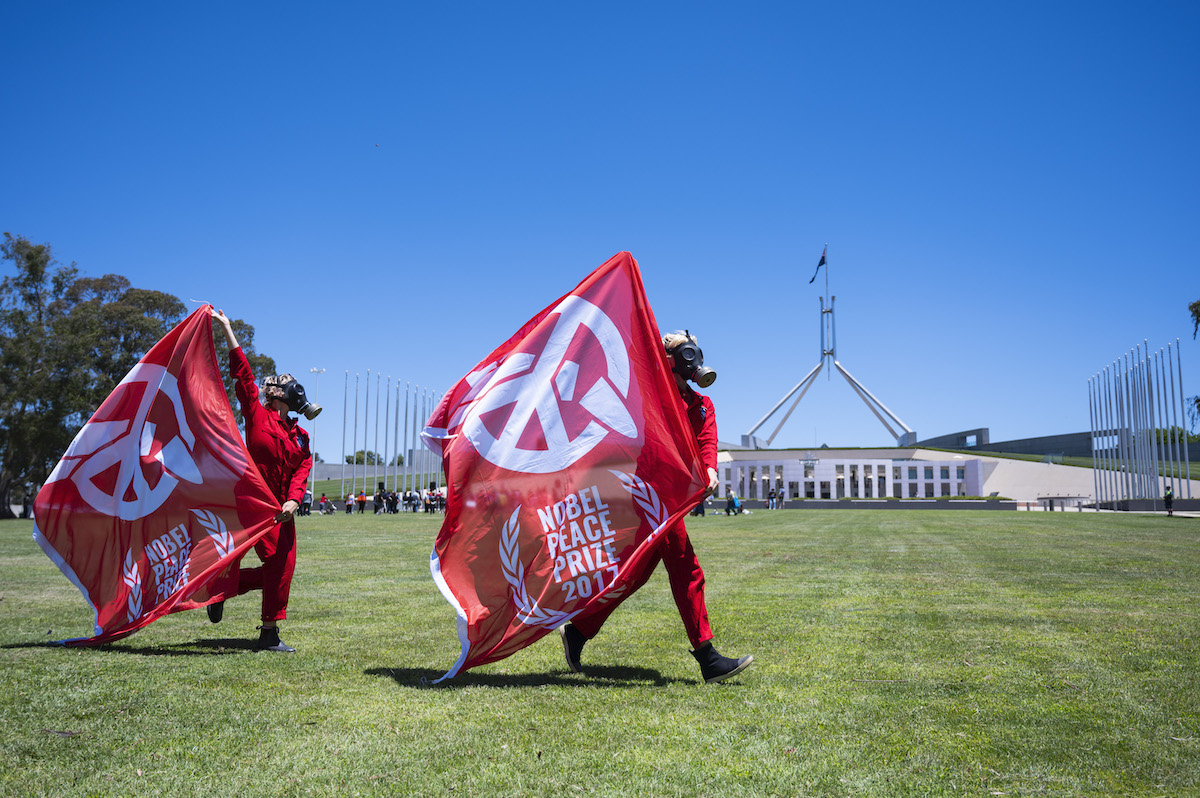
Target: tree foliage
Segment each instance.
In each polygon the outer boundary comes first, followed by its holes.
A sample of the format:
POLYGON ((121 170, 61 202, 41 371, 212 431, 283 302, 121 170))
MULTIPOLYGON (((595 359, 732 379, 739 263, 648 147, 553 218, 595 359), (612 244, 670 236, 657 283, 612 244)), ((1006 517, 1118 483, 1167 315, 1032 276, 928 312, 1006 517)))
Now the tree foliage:
POLYGON ((365 464, 370 465, 379 464, 383 464, 383 457, 378 452, 359 450, 355 454, 345 456, 345 462, 348 464, 365 464))
MULTIPOLYGON (((186 315, 186 306, 171 294, 132 287, 128 279, 111 273, 100 277, 82 276, 74 263, 66 267, 56 261, 49 244, 37 244, 5 232, 0 254, 6 273, 0 284, 0 517, 9 516, 11 500, 32 501, 32 496, 87 419, 142 356, 186 315)), ((275 373, 272 359, 252 353, 253 328, 235 319, 234 326, 253 365, 264 373, 275 373)), ((218 346, 224 345, 224 334, 218 336, 218 346)))

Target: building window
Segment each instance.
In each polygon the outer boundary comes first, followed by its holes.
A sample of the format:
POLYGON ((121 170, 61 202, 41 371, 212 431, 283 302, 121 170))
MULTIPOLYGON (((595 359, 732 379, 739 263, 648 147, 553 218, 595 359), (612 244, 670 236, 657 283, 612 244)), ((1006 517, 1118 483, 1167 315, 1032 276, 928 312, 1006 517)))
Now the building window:
POLYGON ((927 466, 923 468, 924 474, 924 478, 927 482, 933 479, 933 466, 927 466))
POLYGON ((910 498, 917 498, 918 483, 914 482, 908 483, 909 495, 910 498))
POLYGON ((949 480, 949 466, 940 466, 940 478, 943 480, 949 480))
POLYGON ((917 477, 917 467, 908 467, 908 479, 916 481, 917 477))
POLYGON ((934 484, 931 482, 925 482, 925 498, 934 498, 934 484))
POLYGON ((811 499, 815 498, 815 483, 812 481, 805 481, 805 496, 807 499, 811 499))
POLYGON ((947 482, 942 482, 941 485, 941 496, 951 496, 950 488, 950 484, 947 482))
POLYGON ((892 475, 893 482, 897 482, 901 480, 901 467, 895 466, 897 467, 893 467, 893 477, 892 475))
POLYGON ((820 483, 821 487, 821 499, 831 499, 830 487, 830 483, 827 481, 823 481, 820 483))
POLYGON ((962 481, 965 479, 965 467, 961 466, 956 466, 956 476, 957 480, 962 481))

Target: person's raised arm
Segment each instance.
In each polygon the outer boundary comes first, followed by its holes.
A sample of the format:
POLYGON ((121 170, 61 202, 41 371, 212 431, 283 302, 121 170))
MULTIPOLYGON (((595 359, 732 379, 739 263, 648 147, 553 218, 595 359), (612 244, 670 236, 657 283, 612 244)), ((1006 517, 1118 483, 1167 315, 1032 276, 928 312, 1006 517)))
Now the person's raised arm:
POLYGON ((223 326, 229 345, 230 350, 237 349, 239 345, 232 329, 230 321, 222 310, 212 310, 212 316, 223 326))

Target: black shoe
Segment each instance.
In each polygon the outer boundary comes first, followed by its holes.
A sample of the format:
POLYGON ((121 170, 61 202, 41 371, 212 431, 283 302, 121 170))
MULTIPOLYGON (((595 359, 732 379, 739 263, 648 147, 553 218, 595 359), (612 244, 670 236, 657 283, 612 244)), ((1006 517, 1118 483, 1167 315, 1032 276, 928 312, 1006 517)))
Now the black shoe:
POLYGON ((205 607, 208 619, 213 623, 219 623, 223 618, 224 600, 209 604, 205 607))
POLYGON ((716 683, 735 676, 747 668, 753 661, 752 655, 736 659, 725 657, 719 654, 710 642, 701 648, 691 652, 701 667, 702 675, 706 683, 716 683))
POLYGON ((567 623, 559 628, 560 635, 562 640, 566 664, 571 672, 576 673, 582 672, 581 653, 587 638, 571 624, 567 623))
POLYGON ((256 646, 256 650, 265 650, 283 653, 294 653, 296 650, 281 641, 277 627, 269 627, 259 626, 260 636, 256 646))

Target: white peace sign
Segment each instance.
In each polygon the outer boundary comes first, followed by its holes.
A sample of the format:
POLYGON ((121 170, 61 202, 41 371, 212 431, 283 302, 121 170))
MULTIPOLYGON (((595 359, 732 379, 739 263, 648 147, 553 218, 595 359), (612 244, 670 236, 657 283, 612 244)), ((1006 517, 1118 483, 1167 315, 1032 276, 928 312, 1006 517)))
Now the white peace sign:
POLYGON ((550 473, 562 470, 585 455, 613 431, 629 438, 637 438, 638 430, 622 398, 628 396, 630 377, 629 357, 617 326, 600 308, 572 294, 551 311, 560 315, 540 355, 518 353, 511 355, 471 393, 478 395, 463 420, 462 432, 484 459, 508 470, 529 473, 550 473), (587 327, 601 344, 607 367, 607 379, 598 379, 582 397, 574 398, 580 365, 565 358, 567 350, 579 327, 587 327), (568 437, 559 409, 559 402, 575 401, 605 426, 592 419, 575 438, 568 437), (517 442, 535 414, 544 434, 545 450, 520 449, 517 442), (513 409, 505 426, 497 438, 483 425, 482 414, 513 404, 513 409))
POLYGON ((197 485, 204 481, 191 455, 196 440, 186 421, 176 378, 162 365, 138 363, 114 390, 114 394, 133 383, 145 382, 145 389, 133 419, 89 421, 80 431, 49 478, 48 483, 66 478, 73 465, 79 464, 69 476, 76 485, 82 498, 98 512, 129 521, 149 515, 163 505, 182 478, 197 485), (140 458, 151 454, 157 426, 146 419, 159 394, 170 400, 179 432, 153 456, 165 469, 154 488, 149 487, 140 458), (93 478, 118 464, 118 473, 111 494, 97 487, 93 478), (126 499, 132 493, 134 499, 126 499))

